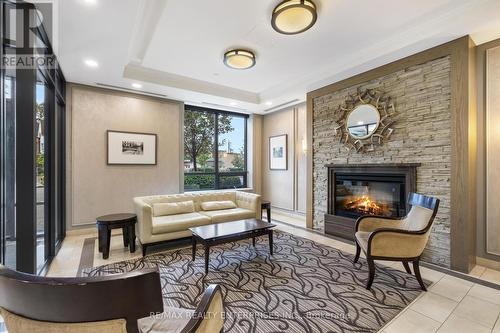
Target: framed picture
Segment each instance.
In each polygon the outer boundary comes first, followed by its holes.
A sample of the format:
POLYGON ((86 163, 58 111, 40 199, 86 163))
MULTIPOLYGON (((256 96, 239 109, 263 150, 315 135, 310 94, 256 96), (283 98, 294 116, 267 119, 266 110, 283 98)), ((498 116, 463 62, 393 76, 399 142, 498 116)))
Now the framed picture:
POLYGON ((284 135, 274 136, 269 138, 269 158, 270 170, 287 170, 288 165, 287 152, 287 136, 285 133, 284 135))
POLYGON ((107 165, 156 165, 157 161, 157 135, 155 134, 146 133, 124 132, 107 130, 107 165))

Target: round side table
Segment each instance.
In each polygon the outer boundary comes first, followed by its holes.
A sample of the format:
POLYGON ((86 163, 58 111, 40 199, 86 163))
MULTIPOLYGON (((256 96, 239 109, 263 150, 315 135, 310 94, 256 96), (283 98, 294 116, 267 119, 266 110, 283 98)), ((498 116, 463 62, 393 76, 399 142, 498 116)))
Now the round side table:
POLYGON ((135 225, 137 221, 137 214, 122 213, 118 214, 114 214, 97 217, 98 241, 99 252, 103 253, 103 259, 109 259, 111 232, 112 229, 122 228, 124 247, 130 247, 130 252, 134 253, 136 248, 135 243, 136 238, 135 231, 135 225))

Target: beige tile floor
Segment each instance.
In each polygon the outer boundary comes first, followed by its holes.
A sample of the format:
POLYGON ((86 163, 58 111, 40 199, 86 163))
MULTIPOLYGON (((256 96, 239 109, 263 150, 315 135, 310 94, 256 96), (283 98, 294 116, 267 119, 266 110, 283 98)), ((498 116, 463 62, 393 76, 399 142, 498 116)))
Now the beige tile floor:
MULTIPOLYGON (((304 228, 306 227, 306 220, 305 216, 288 212, 274 208, 273 208, 271 212, 271 219, 274 220, 288 224, 304 228)), ((264 213, 263 216, 265 220, 266 218, 265 214, 264 213)))
MULTIPOLYGON (((422 294, 379 332, 385 333, 426 332, 481 333, 500 333, 500 290, 490 288, 431 269, 423 267, 422 272, 423 278, 432 282, 428 292, 422 294)), ((94 230, 89 233, 67 236, 59 253, 51 265, 48 276, 76 276, 83 244, 85 238, 97 236, 94 230)), ((319 243, 337 248, 348 253, 354 253, 354 246, 319 234, 289 225, 279 224, 277 229, 313 240, 319 243)), ((115 234, 112 238, 109 260, 103 260, 97 249, 97 243, 94 252, 94 266, 135 258, 141 256, 140 249, 134 254, 130 254, 127 249, 123 248, 122 239, 115 234)), ((477 266, 469 275, 499 284, 500 284, 500 272, 477 266)), ((403 270, 402 264, 396 262, 387 264, 395 268, 403 270)))

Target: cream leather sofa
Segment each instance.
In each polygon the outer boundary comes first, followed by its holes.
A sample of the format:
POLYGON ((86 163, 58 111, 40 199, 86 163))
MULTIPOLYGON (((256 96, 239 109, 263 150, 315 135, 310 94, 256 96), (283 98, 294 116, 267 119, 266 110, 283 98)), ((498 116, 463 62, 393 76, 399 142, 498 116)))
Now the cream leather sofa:
POLYGON ((260 195, 237 191, 229 192, 203 192, 180 194, 138 197, 134 198, 135 209, 138 219, 136 229, 138 237, 142 245, 144 256, 148 245, 182 238, 190 237, 191 233, 187 228, 198 226, 254 218, 261 219, 261 200, 260 195))

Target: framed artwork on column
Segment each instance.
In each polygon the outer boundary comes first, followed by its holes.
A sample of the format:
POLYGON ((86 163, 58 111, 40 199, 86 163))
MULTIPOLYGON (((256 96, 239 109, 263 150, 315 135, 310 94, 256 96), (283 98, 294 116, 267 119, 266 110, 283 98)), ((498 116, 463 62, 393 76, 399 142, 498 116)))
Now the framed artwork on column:
POLYGON ((269 138, 269 164, 270 170, 288 170, 287 134, 282 134, 284 135, 273 136, 269 138))

